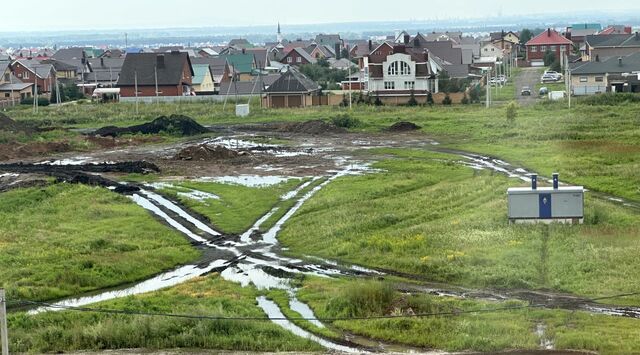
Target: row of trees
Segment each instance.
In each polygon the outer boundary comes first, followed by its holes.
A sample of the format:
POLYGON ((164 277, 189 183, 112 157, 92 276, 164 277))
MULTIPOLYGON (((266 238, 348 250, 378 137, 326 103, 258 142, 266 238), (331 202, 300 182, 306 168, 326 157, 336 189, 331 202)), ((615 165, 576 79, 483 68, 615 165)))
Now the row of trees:
POLYGON ((305 75, 319 84, 323 90, 336 90, 340 89, 339 83, 346 80, 348 75, 348 71, 331 68, 328 61, 322 57, 316 64, 307 64, 300 66, 300 71, 305 75))

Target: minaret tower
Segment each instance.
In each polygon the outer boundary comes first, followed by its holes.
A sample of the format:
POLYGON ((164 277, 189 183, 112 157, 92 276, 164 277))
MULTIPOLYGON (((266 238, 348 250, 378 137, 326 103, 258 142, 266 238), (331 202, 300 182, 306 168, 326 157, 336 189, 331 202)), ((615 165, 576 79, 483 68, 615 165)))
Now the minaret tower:
POLYGON ((281 27, 279 22, 278 21, 277 37, 277 41, 278 43, 282 43, 283 39, 281 31, 281 27))

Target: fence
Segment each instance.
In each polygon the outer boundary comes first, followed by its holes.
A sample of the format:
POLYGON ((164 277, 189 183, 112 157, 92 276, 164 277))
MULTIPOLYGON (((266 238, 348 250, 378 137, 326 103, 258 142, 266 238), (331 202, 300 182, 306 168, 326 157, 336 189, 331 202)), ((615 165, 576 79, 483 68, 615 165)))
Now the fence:
POLYGON ((120 97, 120 102, 130 103, 134 103, 137 101, 141 103, 145 103, 150 104, 158 102, 168 103, 195 102, 205 102, 220 103, 226 101, 232 102, 237 100, 241 100, 260 99, 260 95, 210 95, 206 96, 162 96, 154 97, 156 96, 147 97, 149 96, 141 97, 120 97))

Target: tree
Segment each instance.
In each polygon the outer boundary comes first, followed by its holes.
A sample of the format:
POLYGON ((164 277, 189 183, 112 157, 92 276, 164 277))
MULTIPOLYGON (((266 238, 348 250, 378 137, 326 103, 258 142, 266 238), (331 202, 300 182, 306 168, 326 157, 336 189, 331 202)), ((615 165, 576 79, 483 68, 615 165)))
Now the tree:
POLYGON ((526 28, 522 30, 520 34, 520 42, 523 46, 525 44, 533 38, 533 34, 532 31, 526 28))
POLYGON ((376 106, 384 106, 384 104, 381 100, 379 96, 376 96, 376 98, 374 104, 376 106))
POLYGON ((470 103, 469 99, 466 94, 465 92, 464 95, 461 101, 462 104, 464 105, 468 105, 470 103))
POLYGON ((415 96, 414 90, 411 90, 410 97, 407 104, 409 106, 417 106, 418 104, 418 103, 415 96))
POLYGON ((434 101, 432 93, 429 91, 427 95, 427 97, 426 101, 429 106, 433 106, 434 105, 434 101))
POLYGON ((519 106, 516 102, 512 101, 506 106, 506 112, 505 110, 507 121, 511 123, 515 122, 516 117, 517 117, 519 106))
POLYGON ((447 93, 445 97, 442 102, 442 104, 448 106, 452 105, 452 101, 448 93, 447 93))
POLYGON ((550 68, 550 70, 555 71, 559 73, 563 70, 562 69, 560 61, 557 59, 555 59, 551 65, 550 68))
POLYGON ((544 65, 547 66, 551 66, 556 59, 556 54, 548 49, 547 50, 546 52, 545 52, 543 60, 544 60, 544 65))
POLYGON ((480 102, 481 94, 481 90, 479 85, 475 85, 470 91, 469 94, 471 103, 478 103, 480 102))

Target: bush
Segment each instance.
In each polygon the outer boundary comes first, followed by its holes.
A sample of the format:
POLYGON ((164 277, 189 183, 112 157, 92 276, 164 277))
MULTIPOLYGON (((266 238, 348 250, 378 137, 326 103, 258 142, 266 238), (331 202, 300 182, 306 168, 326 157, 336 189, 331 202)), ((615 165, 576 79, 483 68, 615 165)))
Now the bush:
POLYGON ((327 311, 331 316, 350 317, 358 317, 380 315, 385 315, 391 308, 394 297, 394 290, 389 284, 377 281, 357 281, 352 285, 345 289, 329 301, 327 305, 327 311))
MULTIPOLYGON (((43 107, 49 106, 50 104, 50 100, 46 98, 42 97, 39 97, 38 100, 38 106, 43 107)), ((33 105, 33 98, 27 98, 29 99, 25 99, 21 100, 20 104, 23 105, 33 105)))
POLYGON ((465 93, 461 101, 462 104, 464 105, 468 105, 470 103, 469 99, 466 94, 467 93, 465 93))
POLYGON ((376 96, 375 103, 374 101, 375 106, 384 106, 384 104, 381 100, 379 96, 376 96))
POLYGON ((332 118, 332 123, 336 126, 344 128, 353 128, 358 126, 362 123, 359 119, 351 117, 351 116, 344 114, 345 115, 340 115, 332 118))
POLYGON ((418 103, 415 97, 414 91, 412 89, 411 94, 409 100, 407 104, 407 106, 417 106, 418 104, 418 103))
POLYGON ((432 106, 434 105, 434 101, 433 96, 431 92, 428 92, 427 97, 426 103, 430 106, 432 106))
POLYGON ((512 101, 507 104, 506 109, 506 117, 509 122, 514 122, 517 116, 518 112, 519 106, 516 102, 512 101))
POLYGON ((448 105, 446 106, 452 105, 452 101, 449 95, 447 93, 446 95, 442 102, 443 105, 448 105))

